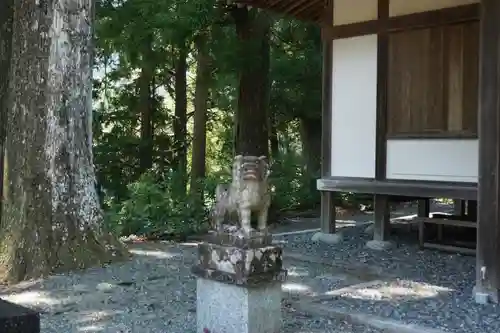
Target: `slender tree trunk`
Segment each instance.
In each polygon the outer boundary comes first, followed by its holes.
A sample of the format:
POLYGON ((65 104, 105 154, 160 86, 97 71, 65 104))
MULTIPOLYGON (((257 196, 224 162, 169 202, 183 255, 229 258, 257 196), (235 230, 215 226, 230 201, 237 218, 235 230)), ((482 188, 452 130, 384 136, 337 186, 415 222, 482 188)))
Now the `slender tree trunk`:
POLYGON ((185 186, 187 175, 187 144, 186 140, 187 130, 187 72, 188 66, 187 62, 188 50, 186 45, 181 45, 179 49, 179 55, 176 63, 175 76, 175 116, 173 128, 174 130, 174 137, 175 153, 174 168, 178 176, 182 178, 182 182, 185 186))
POLYGON ((154 62, 151 55, 152 43, 152 36, 147 36, 145 39, 145 46, 143 52, 142 66, 141 73, 139 80, 139 102, 141 121, 140 156, 140 169, 142 173, 151 168, 153 163, 153 117, 154 109, 152 101, 152 83, 154 75, 154 62))
POLYGON ((198 36, 195 42, 197 50, 196 62, 197 60, 196 80, 194 103, 194 123, 192 153, 191 180, 190 192, 193 194, 198 191, 202 193, 199 187, 200 181, 204 179, 205 175, 206 145, 206 132, 207 112, 211 78, 211 60, 207 43, 208 41, 208 33, 203 33, 198 36))
POLYGON ((236 154, 251 155, 257 156, 262 155, 269 156, 268 112, 269 92, 270 43, 269 39, 271 20, 266 13, 259 12, 255 9, 249 10, 244 7, 233 9, 232 13, 235 20, 236 30, 241 46, 240 58, 242 62, 240 68, 239 90, 236 120, 235 149, 236 154))
POLYGON ((95 186, 95 174, 92 158, 92 65, 92 42, 93 0, 74 0, 60 1, 48 0, 38 4, 34 1, 16 1, 15 6, 11 84, 13 88, 9 119, 10 128, 6 136, 7 165, 4 219, 0 229, 0 279, 10 282, 39 277, 52 273, 98 265, 128 257, 126 250, 114 237, 103 229, 103 218, 95 186))
POLYGON ((272 158, 277 158, 279 155, 279 142, 278 133, 275 115, 271 112, 269 112, 269 121, 268 125, 269 135, 269 139, 271 151, 271 154, 272 158))
POLYGON ((13 0, 3 0, 0 4, 0 87, 0 224, 1 226, 2 211, 2 207, 4 199, 4 184, 5 140, 9 107, 8 105, 10 93, 9 89, 12 48, 12 28, 14 11, 13 13, 13 0))
POLYGON ((302 118, 300 121, 300 130, 302 145, 302 152, 305 164, 306 171, 312 176, 319 175, 320 170, 321 142, 321 119, 317 119, 302 118))

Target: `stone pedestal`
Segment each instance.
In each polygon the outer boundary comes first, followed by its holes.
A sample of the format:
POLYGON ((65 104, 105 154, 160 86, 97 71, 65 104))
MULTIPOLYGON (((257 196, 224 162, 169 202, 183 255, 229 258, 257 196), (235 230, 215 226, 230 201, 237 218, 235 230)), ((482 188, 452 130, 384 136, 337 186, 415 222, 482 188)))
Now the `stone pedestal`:
POLYGON ((282 249, 272 243, 272 235, 255 232, 248 238, 242 238, 236 233, 221 233, 212 235, 203 243, 199 245, 198 262, 192 270, 197 277, 197 333, 278 333, 281 329, 281 302, 282 296, 281 285, 286 276, 286 272, 282 268, 282 249))
POLYGON ((22 306, 5 301, 0 299, 0 332, 5 333, 40 333, 40 319, 38 313, 22 306))

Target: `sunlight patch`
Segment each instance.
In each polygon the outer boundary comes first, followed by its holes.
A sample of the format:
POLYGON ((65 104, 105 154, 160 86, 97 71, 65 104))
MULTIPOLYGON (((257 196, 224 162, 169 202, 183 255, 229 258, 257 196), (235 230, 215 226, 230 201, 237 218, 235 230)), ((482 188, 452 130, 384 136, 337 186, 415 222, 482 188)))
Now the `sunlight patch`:
POLYGON ((116 315, 125 313, 123 312, 125 311, 115 310, 103 310, 99 311, 90 311, 80 312, 79 316, 76 322, 80 324, 91 323, 93 322, 106 320, 116 315))
POLYGON ((287 276, 294 277, 292 276, 298 277, 302 277, 309 276, 309 270, 306 268, 293 266, 289 266, 288 268, 287 266, 287 276))
POLYGON ((105 328, 104 325, 90 325, 86 326, 78 328, 78 332, 90 332, 88 333, 95 332, 103 332, 105 328))
POLYGON ((310 292, 311 288, 308 286, 303 284, 293 283, 285 283, 282 285, 282 289, 283 291, 294 292, 310 292))
POLYGON ((130 249, 129 252, 135 255, 145 256, 158 258, 159 259, 171 259, 179 256, 179 254, 174 254, 164 251, 152 250, 148 250, 130 249))
POLYGON ((182 242, 184 243, 179 243, 179 245, 193 247, 198 247, 199 243, 195 242, 182 242))
POLYGON ((2 298, 10 302, 22 305, 37 305, 42 304, 50 306, 62 304, 64 300, 55 298, 50 296, 49 292, 37 291, 31 291, 27 292, 23 292, 15 294, 10 295, 2 298))
POLYGON ((375 285, 356 288, 356 286, 349 288, 345 288, 343 292, 337 293, 339 295, 337 296, 366 300, 404 301, 439 297, 442 294, 454 291, 451 289, 435 285, 405 280, 399 280, 376 284, 375 285))

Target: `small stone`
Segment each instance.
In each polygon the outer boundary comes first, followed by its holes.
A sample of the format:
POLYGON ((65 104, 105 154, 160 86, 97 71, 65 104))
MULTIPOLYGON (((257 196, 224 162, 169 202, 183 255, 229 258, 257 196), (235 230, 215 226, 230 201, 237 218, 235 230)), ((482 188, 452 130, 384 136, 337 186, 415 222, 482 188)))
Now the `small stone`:
POLYGON ((332 233, 327 233, 317 232, 312 236, 311 241, 314 242, 324 243, 332 245, 338 244, 342 242, 343 238, 341 234, 337 233, 331 234, 332 233))
POLYGON ((96 287, 97 290, 103 292, 107 293, 109 292, 113 292, 118 286, 114 284, 103 282, 104 283, 99 283, 96 287))
POLYGON ((393 245, 392 242, 387 241, 371 240, 366 243, 366 247, 372 250, 381 251, 390 249, 393 245))

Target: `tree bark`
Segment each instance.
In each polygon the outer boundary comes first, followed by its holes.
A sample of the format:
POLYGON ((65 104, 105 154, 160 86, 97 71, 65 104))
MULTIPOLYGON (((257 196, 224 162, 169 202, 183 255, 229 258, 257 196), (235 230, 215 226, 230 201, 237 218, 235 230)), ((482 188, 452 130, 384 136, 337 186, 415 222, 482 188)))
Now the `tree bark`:
POLYGON ((185 184, 187 176, 187 144, 186 140, 187 130, 187 75, 188 65, 187 63, 188 49, 186 45, 181 45, 179 49, 179 55, 176 63, 175 76, 175 115, 173 127, 174 133, 175 156, 174 163, 174 169, 182 180, 182 183, 185 184))
POLYGON ((319 174, 321 166, 321 159, 320 161, 321 151, 320 149, 321 145, 321 119, 300 118, 300 130, 302 145, 302 155, 304 159, 305 164, 305 168, 309 175, 314 176, 319 174))
POLYGON ((13 0, 3 0, 0 4, 0 79, 0 105, 0 226, 1 224, 3 199, 4 197, 4 175, 5 139, 7 123, 9 95, 10 91, 9 89, 12 48, 12 28, 14 11, 13 13, 13 0))
POLYGON ((238 104, 235 121, 235 153, 240 154, 257 156, 262 155, 269 156, 268 109, 270 90, 269 82, 270 52, 270 35, 271 20, 266 14, 255 9, 249 10, 244 7, 233 9, 232 13, 235 21, 237 33, 241 48, 240 59, 242 60, 240 70, 238 104))
POLYGON ((152 167, 153 163, 153 144, 154 140, 153 125, 153 115, 154 111, 152 95, 152 83, 154 75, 154 69, 153 60, 151 55, 152 45, 152 36, 146 36, 145 41, 142 58, 142 67, 139 82, 139 105, 141 118, 140 159, 140 168, 141 174, 152 167))
POLYGON ((279 140, 276 119, 275 115, 271 112, 269 112, 268 124, 270 148, 271 148, 271 154, 272 158, 276 159, 279 155, 280 151, 279 150, 279 140))
POLYGON ((9 282, 17 282, 25 279, 36 278, 52 273, 89 267, 127 258, 128 253, 121 243, 103 228, 103 217, 95 186, 95 174, 92 155, 92 42, 93 0, 72 0, 62 1, 49 0, 37 2, 31 1, 16 1, 14 14, 12 67, 11 78, 12 95, 9 118, 10 127, 6 139, 7 172, 3 222, 0 228, 0 279, 9 282))
POLYGON ((206 128, 208 105, 211 77, 211 60, 208 45, 208 33, 201 33, 195 41, 197 52, 196 59, 197 63, 195 92, 194 103, 194 121, 192 153, 191 178, 190 192, 194 194, 197 192, 202 193, 199 187, 200 181, 204 179, 206 166, 205 162, 206 158, 206 128))

